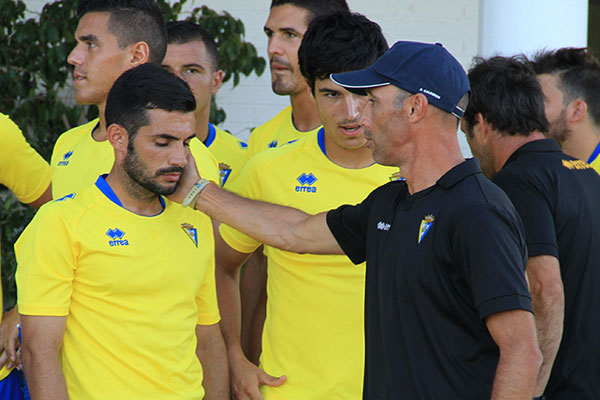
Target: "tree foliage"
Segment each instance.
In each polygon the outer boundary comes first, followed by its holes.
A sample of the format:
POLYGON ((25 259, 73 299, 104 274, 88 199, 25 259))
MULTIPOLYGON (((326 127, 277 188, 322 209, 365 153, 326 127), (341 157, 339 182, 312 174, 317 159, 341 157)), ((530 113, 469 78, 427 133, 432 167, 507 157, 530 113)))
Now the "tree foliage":
MULTIPOLYGON (((7 114, 20 126, 28 141, 49 161, 54 143, 59 134, 97 116, 97 107, 81 106, 74 104, 71 75, 72 69, 66 62, 67 56, 75 44, 74 34, 77 24, 76 9, 78 1, 69 0, 52 2, 45 5, 40 13, 29 12, 35 17, 26 18, 26 4, 20 0, 0 0, 0 108, 0 112, 7 114)), ((158 0, 166 21, 184 19, 199 23, 214 36, 217 44, 225 81, 233 80, 234 87, 240 82, 241 75, 263 74, 266 64, 265 60, 258 56, 254 46, 244 40, 245 30, 243 23, 226 12, 218 13, 205 6, 194 8, 189 14, 182 11, 188 0, 172 2, 158 0)), ((30 208, 20 205, 9 191, 2 187, 0 191, 0 234, 2 238, 2 282, 4 291, 5 307, 14 304, 15 298, 14 278, 15 264, 13 246, 24 225, 31 219, 33 212, 30 208)), ((218 107, 213 97, 210 120, 217 125, 226 119, 225 111, 218 107)))

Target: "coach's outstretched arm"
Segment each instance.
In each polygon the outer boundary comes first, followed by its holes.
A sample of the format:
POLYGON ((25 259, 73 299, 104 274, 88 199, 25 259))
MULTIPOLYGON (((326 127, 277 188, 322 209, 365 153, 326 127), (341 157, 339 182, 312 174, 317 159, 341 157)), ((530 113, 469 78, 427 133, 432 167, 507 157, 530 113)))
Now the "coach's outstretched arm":
MULTIPOLYGON (((208 183, 202 189, 194 204, 194 208, 205 213, 214 219, 231 226, 248 235, 266 244, 288 251, 299 253, 326 254, 344 254, 326 223, 326 212, 315 215, 311 215, 296 209, 264 202, 247 199, 223 189, 212 183, 208 183)), ((191 155, 176 192, 168 197, 172 200, 181 203, 194 185, 200 178, 191 155)))

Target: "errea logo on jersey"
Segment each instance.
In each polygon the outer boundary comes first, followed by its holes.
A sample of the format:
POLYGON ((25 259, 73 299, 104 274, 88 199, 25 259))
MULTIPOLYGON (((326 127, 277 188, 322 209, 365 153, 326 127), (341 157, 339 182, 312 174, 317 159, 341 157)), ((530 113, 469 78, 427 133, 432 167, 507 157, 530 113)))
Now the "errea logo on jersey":
POLYGON ((300 184, 300 186, 296 186, 295 189, 296 192, 301 192, 316 193, 317 188, 313 186, 318 179, 316 177, 313 173, 303 173, 297 177, 297 180, 300 184))
POLYGON ((106 233, 107 236, 113 240, 109 240, 109 244, 111 247, 116 246, 129 246, 129 244, 128 240, 123 240, 123 238, 125 234, 126 233, 118 228, 111 229, 109 228, 106 233))
POLYGON ((273 140, 272 142, 268 144, 269 149, 270 148, 274 148, 277 147, 278 143, 278 141, 277 140, 273 140))
POLYGON ((69 160, 73 153, 73 151, 69 151, 63 155, 63 160, 59 162, 58 162, 57 166, 66 166, 69 164, 69 160))

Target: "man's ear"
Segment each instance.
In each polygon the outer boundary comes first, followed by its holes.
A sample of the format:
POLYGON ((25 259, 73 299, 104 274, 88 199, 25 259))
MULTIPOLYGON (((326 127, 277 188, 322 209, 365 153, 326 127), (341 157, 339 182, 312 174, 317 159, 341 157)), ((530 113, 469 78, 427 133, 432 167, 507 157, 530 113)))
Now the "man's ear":
POLYGON ((108 140, 114 148, 116 152, 121 153, 121 152, 126 153, 128 148, 129 140, 129 135, 126 129, 122 126, 115 123, 110 125, 107 129, 107 136, 108 140))
POLYGON ((580 121, 587 116, 587 109, 588 107, 586 102, 580 99, 578 99, 567 105, 565 112, 566 112, 567 122, 571 123, 575 123, 580 121))
POLYGON ((150 50, 148 44, 145 42, 141 41, 132 45, 130 49, 130 54, 131 54, 129 62, 130 63, 130 67, 134 67, 148 62, 150 55, 150 50))
POLYGON ((417 93, 410 96, 403 104, 408 107, 408 120, 411 122, 417 122, 423 118, 429 106, 426 96, 421 93, 417 93))
POLYGON ((482 134, 482 138, 487 138, 492 130, 492 128, 490 124, 483 117, 481 113, 477 113, 475 116, 477 123, 482 134))
POLYGON ((211 92, 213 96, 216 95, 221 86, 223 82, 223 80, 224 74, 222 70, 218 70, 213 73, 212 78, 211 92))

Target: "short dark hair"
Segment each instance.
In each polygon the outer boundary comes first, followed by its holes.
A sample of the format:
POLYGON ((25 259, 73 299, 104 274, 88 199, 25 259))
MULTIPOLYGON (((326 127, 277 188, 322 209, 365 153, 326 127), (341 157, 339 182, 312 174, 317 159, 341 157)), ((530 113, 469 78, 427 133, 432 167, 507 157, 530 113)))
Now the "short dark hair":
POLYGON ((78 6, 77 14, 80 19, 86 14, 92 12, 106 12, 111 14, 108 23, 108 29, 117 39, 120 48, 139 42, 146 42, 150 48, 149 62, 160 64, 166 54, 167 39, 165 23, 160 8, 155 0, 81 0, 78 6))
POLYGON ((308 20, 306 21, 307 25, 316 17, 342 11, 349 12, 350 10, 346 0, 272 0, 271 4, 271 8, 288 4, 295 6, 299 8, 306 9, 309 13, 308 20))
POLYGON ((199 41, 203 42, 211 60, 213 70, 217 70, 219 67, 219 58, 218 49, 214 38, 205 28, 198 24, 188 21, 171 21, 167 23, 167 40, 168 44, 185 44, 194 41, 199 41))
POLYGON ((527 136, 534 131, 546 132, 548 128, 548 122, 545 116, 544 97, 541 87, 532 68, 525 63, 518 57, 503 57, 498 56, 486 59, 478 57, 474 58, 474 65, 468 72, 471 88, 469 103, 464 116, 469 128, 477 124, 476 115, 478 113, 497 130, 505 134, 527 136))
POLYGON ((545 49, 534 54, 531 61, 531 65, 537 74, 553 74, 557 75, 559 82, 559 88, 564 94, 563 100, 565 105, 577 99, 581 99, 586 102, 591 118, 595 124, 600 124, 600 63, 589 49, 583 48, 572 48, 568 47, 549 51, 545 49))
POLYGON ((187 83, 173 74, 154 64, 146 63, 128 70, 121 75, 114 83, 108 95, 105 111, 106 125, 118 124, 126 128, 131 140, 136 134, 140 127, 147 126, 150 122, 147 110, 158 109, 169 111, 178 111, 184 113, 194 112, 196 107, 195 99, 187 83))
POLYGON ((379 25, 359 13, 338 12, 313 19, 303 37, 298 53, 298 61, 301 72, 306 79, 314 94, 314 84, 317 79, 325 79, 331 74, 363 69, 371 65, 388 49, 388 45, 379 25))

